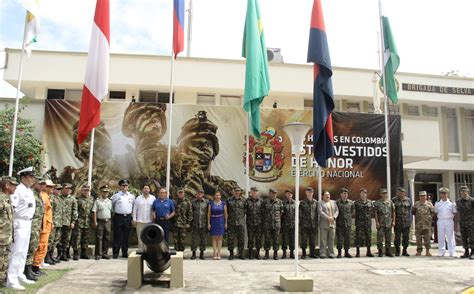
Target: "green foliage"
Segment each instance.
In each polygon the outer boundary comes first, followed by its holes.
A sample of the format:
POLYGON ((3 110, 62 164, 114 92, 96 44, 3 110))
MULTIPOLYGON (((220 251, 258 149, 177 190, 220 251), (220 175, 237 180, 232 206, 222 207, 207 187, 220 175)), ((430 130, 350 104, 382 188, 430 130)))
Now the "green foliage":
MULTIPOLYGON (((33 166, 37 169, 39 169, 41 162, 42 142, 34 137, 35 126, 32 124, 31 120, 18 117, 16 138, 15 143, 14 163, 13 167, 14 175, 16 175, 16 172, 26 167, 33 166)), ((8 171, 10 162, 10 155, 15 108, 7 105, 2 109, 0 109, 0 176, 8 175, 8 171)), ((24 98, 20 100, 19 113, 26 108, 27 100, 28 99, 24 98)))

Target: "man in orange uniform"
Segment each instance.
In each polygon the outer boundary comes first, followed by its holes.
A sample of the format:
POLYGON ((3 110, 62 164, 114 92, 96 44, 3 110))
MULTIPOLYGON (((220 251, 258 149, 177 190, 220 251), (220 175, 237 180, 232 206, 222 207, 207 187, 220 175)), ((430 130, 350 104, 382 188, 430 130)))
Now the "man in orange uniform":
POLYGON ((39 268, 41 264, 45 257, 48 250, 48 243, 49 235, 52 230, 53 226, 53 220, 52 207, 49 195, 52 194, 54 187, 54 183, 50 180, 45 180, 46 186, 44 190, 40 193, 44 206, 44 212, 42 228, 40 234, 39 244, 37 249, 35 252, 33 260, 33 272, 39 272, 39 268))

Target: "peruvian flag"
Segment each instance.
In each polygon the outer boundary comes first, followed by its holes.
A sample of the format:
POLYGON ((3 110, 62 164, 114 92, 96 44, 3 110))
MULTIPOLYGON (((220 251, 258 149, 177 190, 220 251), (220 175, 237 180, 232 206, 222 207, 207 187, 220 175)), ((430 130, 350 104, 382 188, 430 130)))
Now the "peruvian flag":
POLYGON ((109 65, 110 37, 109 4, 109 0, 97 0, 95 13, 91 36, 85 79, 83 89, 80 113, 80 118, 78 132, 78 145, 82 142, 95 127, 99 125, 100 121, 100 108, 102 100, 108 93, 109 65))

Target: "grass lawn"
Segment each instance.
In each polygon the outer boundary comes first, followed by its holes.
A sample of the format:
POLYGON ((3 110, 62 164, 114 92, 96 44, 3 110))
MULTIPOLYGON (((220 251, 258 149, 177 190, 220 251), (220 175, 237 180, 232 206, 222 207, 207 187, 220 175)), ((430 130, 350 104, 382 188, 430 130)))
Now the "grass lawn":
POLYGON ((11 289, 5 288, 0 288, 0 293, 10 294, 13 293, 37 293, 39 289, 48 284, 60 279, 62 277, 68 272, 72 270, 72 269, 51 270, 47 269, 43 269, 42 271, 46 272, 47 275, 41 276, 35 284, 31 285, 21 284, 26 287, 26 291, 16 291, 11 289))

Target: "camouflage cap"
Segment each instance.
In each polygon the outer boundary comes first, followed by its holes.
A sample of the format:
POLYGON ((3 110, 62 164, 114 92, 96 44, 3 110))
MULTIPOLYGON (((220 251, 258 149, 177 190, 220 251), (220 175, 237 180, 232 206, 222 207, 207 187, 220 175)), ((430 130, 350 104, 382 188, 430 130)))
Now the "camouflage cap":
POLYGON ((83 187, 82 185, 82 190, 90 190, 90 186, 88 185, 84 185, 83 187))
POLYGON ((449 189, 447 187, 443 187, 439 189, 439 192, 442 193, 449 193, 449 189))
POLYGON ((202 189, 198 189, 197 192, 200 193, 204 193, 204 190, 202 189))
POLYGON ((380 188, 379 193, 382 194, 388 193, 387 189, 385 188, 380 188))
POLYGON ((232 190, 238 192, 242 191, 240 187, 236 187, 232 190))
POLYGON ((182 188, 180 188, 176 191, 179 193, 184 193, 184 189, 182 188))
POLYGON ((314 189, 311 187, 306 187, 305 191, 312 192, 314 192, 314 189))
POLYGON ((350 191, 346 188, 341 188, 340 191, 341 195, 343 193, 347 193, 350 191))
POLYGON ((54 188, 58 190, 62 189, 64 187, 60 184, 56 184, 54 188))
POLYGON ((199 137, 203 137, 211 141, 213 150, 213 159, 217 156, 219 152, 219 148, 218 139, 216 135, 217 130, 218 126, 208 119, 205 111, 199 111, 195 118, 190 119, 183 125, 181 129, 181 133, 177 140, 177 142, 180 147, 189 145, 189 141, 194 138, 199 137))
POLYGON ((469 186, 461 186, 460 189, 460 191, 464 191, 468 192, 471 190, 467 187, 469 186))
POLYGON ((287 189, 286 188, 285 193, 289 193, 293 194, 293 190, 289 189, 287 189))
POLYGON ((425 191, 419 191, 418 195, 421 196, 427 196, 427 192, 425 191))
POLYGON ((251 187, 250 190, 253 191, 258 192, 259 190, 258 191, 257 187, 251 187))
POLYGON ((72 189, 73 187, 73 185, 69 183, 63 183, 62 186, 63 188, 68 189, 72 189))
POLYGON ((272 188, 270 188, 269 191, 269 193, 277 193, 277 190, 276 190, 272 188))
POLYGON ((100 189, 101 192, 109 192, 110 190, 108 186, 109 185, 103 185, 105 186, 101 186, 100 189))
POLYGON ((0 180, 1 181, 9 182, 10 184, 15 185, 15 186, 19 184, 17 181, 18 180, 14 177, 10 177, 6 176, 5 177, 1 177, 0 180))
POLYGON ((368 193, 367 192, 369 191, 365 188, 360 188, 359 193, 364 192, 368 193))
POLYGON ((402 192, 406 192, 406 189, 403 187, 399 187, 398 186, 397 191, 402 192))

